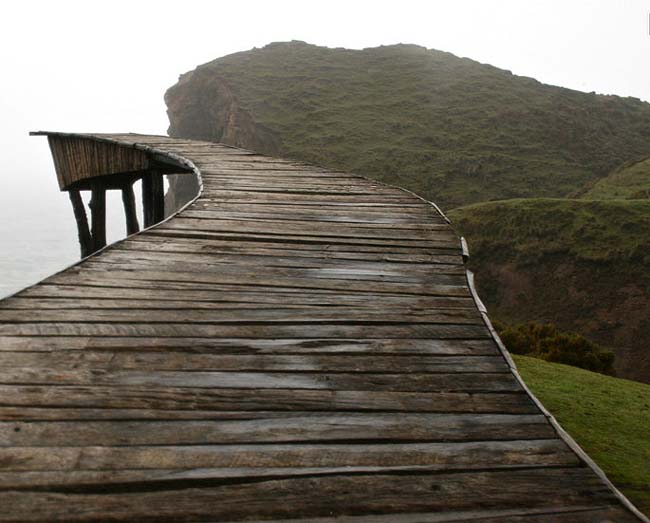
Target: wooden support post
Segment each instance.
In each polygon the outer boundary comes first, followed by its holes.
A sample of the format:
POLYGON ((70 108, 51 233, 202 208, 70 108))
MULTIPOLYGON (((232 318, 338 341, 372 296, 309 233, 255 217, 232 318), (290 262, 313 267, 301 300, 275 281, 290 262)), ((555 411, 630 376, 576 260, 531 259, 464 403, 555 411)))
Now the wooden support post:
POLYGON ((163 220, 164 218, 164 190, 163 175, 154 170, 152 170, 144 176, 142 180, 143 213, 144 215, 144 226, 148 227, 163 220))
POLYGON ((92 253, 93 249, 92 240, 88 224, 87 217, 83 201, 79 190, 70 190, 68 193, 73 209, 78 231, 78 238, 80 246, 80 253, 82 258, 84 258, 92 253))
POLYGON ((93 253, 106 246, 106 189, 102 186, 97 185, 92 187, 92 193, 91 200, 89 205, 91 210, 91 220, 92 222, 91 229, 93 248, 93 253))
POLYGON ((153 178, 153 199, 154 207, 153 211, 154 223, 157 223, 164 220, 164 182, 163 175, 157 173, 153 178))
POLYGON ((132 183, 129 183, 122 188, 122 198, 124 207, 126 224, 126 231, 127 235, 136 234, 139 230, 139 226, 136 209, 134 192, 132 183))
POLYGON ((152 210, 153 206, 152 197, 151 178, 148 173, 142 178, 142 198, 143 214, 144 228, 149 227, 152 223, 152 210))

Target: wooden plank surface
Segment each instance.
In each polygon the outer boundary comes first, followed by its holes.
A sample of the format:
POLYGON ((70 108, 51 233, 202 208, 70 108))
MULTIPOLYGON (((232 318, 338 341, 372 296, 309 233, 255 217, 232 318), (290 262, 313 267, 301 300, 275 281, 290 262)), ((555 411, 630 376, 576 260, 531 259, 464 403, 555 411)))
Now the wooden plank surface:
POLYGON ((115 148, 184 158, 200 169, 204 192, 184 211, 0 303, 0 521, 312 522, 331 523, 537 522, 640 521, 562 439, 516 379, 485 324, 468 287, 459 239, 435 207, 407 192, 359 177, 206 142, 126 134, 75 136, 75 143, 96 140, 115 148))

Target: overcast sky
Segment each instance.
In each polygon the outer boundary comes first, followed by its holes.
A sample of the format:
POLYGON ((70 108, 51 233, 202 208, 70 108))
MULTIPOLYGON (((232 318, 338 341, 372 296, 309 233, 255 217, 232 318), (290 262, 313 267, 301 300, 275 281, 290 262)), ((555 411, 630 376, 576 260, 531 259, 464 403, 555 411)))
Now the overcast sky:
MULTIPOLYGON (((66 262, 76 257, 74 221, 65 196, 58 193, 45 138, 27 138, 29 130, 165 132, 168 124, 162 95, 177 79, 178 75, 216 57, 277 41, 296 40, 333 47, 361 48, 401 42, 419 44, 494 65, 548 83, 586 91, 633 96, 650 102, 650 0, 572 1, 367 1, 191 1, 138 0, 84 1, 53 1, 7 0, 0 9, 0 64, 2 71, 0 86, 0 284, 7 279, 9 259, 15 266, 30 256, 28 246, 59 237, 66 262)), ((45 259, 41 271, 50 273, 53 265, 45 259)))

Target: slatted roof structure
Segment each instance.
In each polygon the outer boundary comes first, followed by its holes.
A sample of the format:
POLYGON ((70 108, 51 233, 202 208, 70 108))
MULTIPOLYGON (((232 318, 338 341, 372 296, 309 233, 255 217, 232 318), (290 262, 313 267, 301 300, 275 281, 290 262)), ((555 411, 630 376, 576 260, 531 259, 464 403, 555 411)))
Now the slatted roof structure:
POLYGON ((126 162, 115 168, 86 156, 86 164, 57 159, 61 188, 84 179, 146 172, 152 161, 179 165, 202 178, 200 196, 174 216, 97 252, 73 266, 0 302, 0 521, 199 522, 269 521, 334 523, 535 522, 648 522, 614 487, 527 390, 495 334, 463 262, 468 252, 436 206, 410 193, 357 176, 263 156, 219 144, 140 135, 67 135, 47 133, 52 142, 68 140, 83 150, 117 151, 126 162))

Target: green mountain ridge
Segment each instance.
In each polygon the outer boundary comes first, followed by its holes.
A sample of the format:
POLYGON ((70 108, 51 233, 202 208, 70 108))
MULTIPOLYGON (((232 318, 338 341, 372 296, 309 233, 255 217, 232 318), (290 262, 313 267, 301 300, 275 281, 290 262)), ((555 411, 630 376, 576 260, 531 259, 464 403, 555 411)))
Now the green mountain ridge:
POLYGON ((606 177, 601 179, 594 183, 592 187, 586 191, 583 197, 593 199, 650 199, 650 158, 647 157, 639 160, 627 162, 615 170, 606 177))
POLYGON ((185 74, 166 94, 171 136, 215 140, 355 172, 408 188, 446 208, 487 200, 521 197, 565 197, 607 174, 626 160, 650 154, 650 105, 637 99, 591 94, 549 85, 448 53, 404 44, 359 50, 333 49, 297 42, 283 42, 219 58, 185 74))

